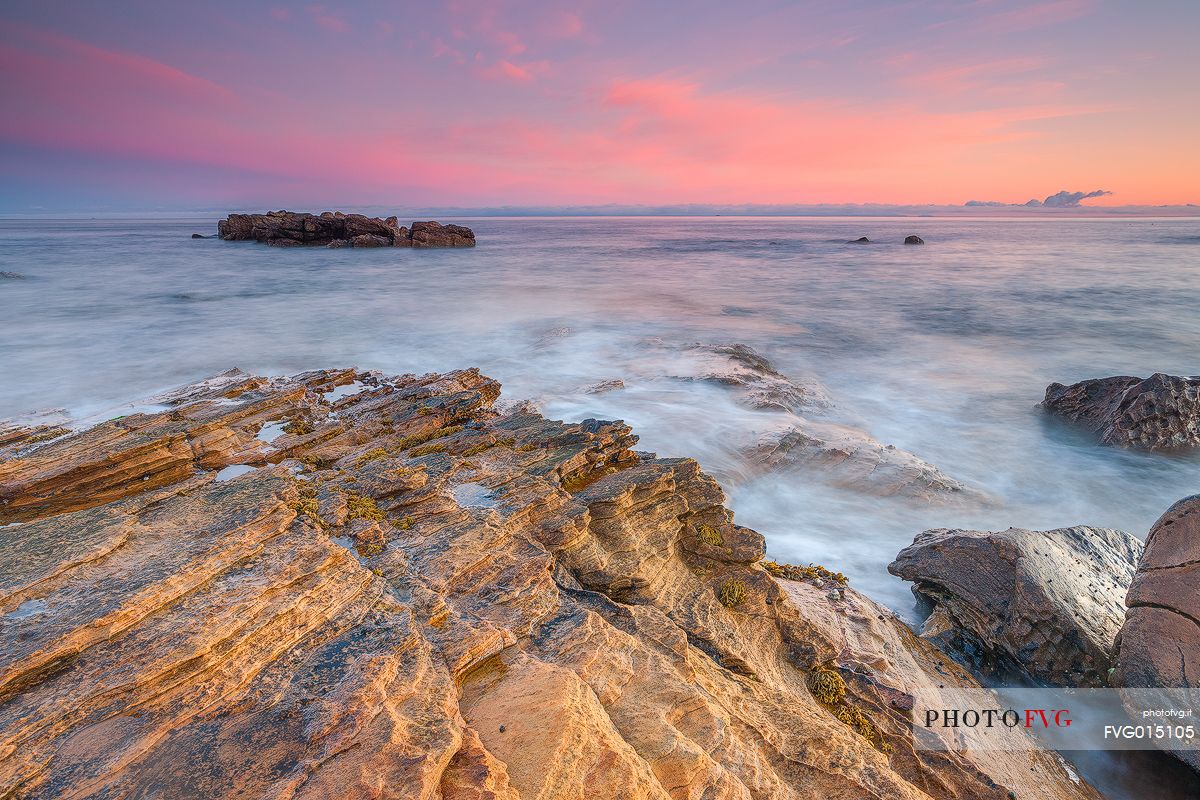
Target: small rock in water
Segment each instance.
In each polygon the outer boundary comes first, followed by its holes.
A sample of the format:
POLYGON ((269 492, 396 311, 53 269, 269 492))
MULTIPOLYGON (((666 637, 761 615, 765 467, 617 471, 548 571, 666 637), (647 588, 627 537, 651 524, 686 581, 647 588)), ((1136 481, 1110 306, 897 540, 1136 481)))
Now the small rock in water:
POLYGON ((192 239, 204 239, 213 238, 215 237, 199 234, 194 232, 191 236, 192 239))
POLYGON ((6 271, 0 271, 0 279, 23 279, 27 277, 22 274, 16 272, 6 271))
POLYGON ((860 244, 871 243, 871 241, 868 237, 864 236, 854 240, 850 240, 848 243, 858 243, 860 244))
POLYGON ((1097 434, 1104 444, 1148 450, 1181 450, 1200 446, 1200 377, 1175 376, 1157 373, 1144 380, 1131 376, 1117 376, 1083 381, 1069 386, 1057 383, 1049 385, 1040 407, 1097 434))
POLYGON ((920 245, 924 244, 924 240, 920 237, 915 235, 909 235, 904 239, 904 244, 911 245, 920 245))
POLYGON ((587 386, 583 388, 583 392, 589 394, 600 394, 612 391, 622 390, 626 388, 623 380, 618 378, 606 379, 587 386))

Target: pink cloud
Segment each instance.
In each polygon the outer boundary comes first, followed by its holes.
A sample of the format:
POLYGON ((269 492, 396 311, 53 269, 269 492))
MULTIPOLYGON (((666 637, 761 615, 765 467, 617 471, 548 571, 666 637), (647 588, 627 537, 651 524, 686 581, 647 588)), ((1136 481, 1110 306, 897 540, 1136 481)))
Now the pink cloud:
POLYGON ((540 32, 549 37, 562 39, 578 37, 583 31, 583 22, 578 14, 560 9, 556 9, 546 14, 541 21, 539 27, 540 32))
POLYGON ((1094 0, 1051 0, 1047 2, 1035 2, 1020 8, 991 15, 984 18, 980 27, 992 33, 1008 33, 1024 31, 1061 23, 1080 17, 1090 12, 1095 6, 1094 0))
POLYGON ((289 9, 279 6, 270 8, 270 14, 272 18, 278 21, 288 21, 291 17, 291 13, 289 9))
POLYGON ((499 60, 491 66, 480 71, 480 76, 488 80, 504 80, 522 82, 531 81, 535 75, 542 75, 548 72, 551 64, 545 60, 516 64, 506 60, 499 60))
POLYGON ((345 20, 326 10, 324 6, 318 5, 311 5, 308 10, 314 22, 320 27, 331 32, 342 33, 348 31, 350 26, 345 20))

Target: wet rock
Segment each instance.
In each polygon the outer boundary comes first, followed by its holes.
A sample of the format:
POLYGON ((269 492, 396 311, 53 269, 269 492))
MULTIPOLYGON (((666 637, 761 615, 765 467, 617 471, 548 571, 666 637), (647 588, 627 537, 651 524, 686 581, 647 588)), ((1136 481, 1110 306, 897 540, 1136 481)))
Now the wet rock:
POLYGON ((904 244, 909 245, 921 245, 925 243, 921 237, 914 235, 908 235, 904 240, 904 244))
POLYGON ((351 246, 358 248, 365 247, 389 247, 393 246, 392 240, 379 235, 369 234, 361 234, 353 237, 350 241, 351 246))
POLYGON ((212 236, 199 234, 194 232, 191 236, 192 239, 204 239, 215 238, 212 236))
POLYGON ((590 394, 601 394, 626 389, 625 384, 623 380, 616 378, 611 379, 606 379, 587 386, 582 389, 583 393, 590 394))
POLYGON ((857 239, 848 241, 848 243, 862 244, 871 243, 871 241, 868 237, 864 236, 857 239))
POLYGON ((218 223, 218 236, 227 241, 252 240, 279 246, 309 245, 334 246, 464 247, 475 246, 474 233, 468 228, 457 225, 442 225, 436 222, 414 223, 412 229, 398 225, 396 216, 384 219, 328 211, 318 214, 277 211, 264 214, 232 214, 218 223), (334 245, 333 241, 351 243, 334 245))
POLYGON ((24 279, 26 276, 20 273, 9 271, 0 271, 0 279, 19 280, 24 279))
POLYGON ((430 247, 475 247, 475 238, 473 232, 467 227, 452 224, 444 225, 432 221, 428 222, 413 222, 410 236, 413 247, 419 248, 430 247))
POLYGON ((825 388, 818 381, 797 382, 782 374, 764 357, 748 345, 735 343, 711 345, 695 343, 684 350, 692 359, 678 366, 685 367, 687 371, 676 376, 690 380, 696 380, 728 386, 737 392, 741 403, 749 407, 762 410, 796 411, 828 408, 833 404, 825 388))
POLYGON ((1119 530, 1079 526, 1048 531, 1033 531, 1013 528, 999 532, 940 529, 923 532, 889 565, 889 571, 913 583, 913 594, 933 604, 933 610, 921 634, 956 654, 982 674, 1017 668, 1037 680, 1059 686, 1105 686, 1123 616, 1123 600, 1142 549, 1141 541, 1119 530))
POLYGON ((0 795, 37 799, 65 796, 531 798, 803 797, 1000 798, 1036 785, 1044 798, 1097 798, 1018 729, 1011 752, 953 755, 914 750, 902 698, 930 685, 976 686, 963 670, 939 666, 939 655, 890 614, 849 588, 832 598, 820 583, 776 578, 761 565, 763 537, 734 523, 718 484, 690 460, 636 455, 632 431, 620 422, 560 423, 520 410, 497 412, 498 384, 473 370, 417 377, 334 370, 270 379, 232 371, 160 397, 163 412, 130 415, 20 450, 0 463, 0 526, 0 554, 0 795), (807 688, 815 671, 842 688, 820 703, 807 688), (217 483, 216 471, 234 463, 261 467, 217 483), (270 442, 256 438, 264 424, 289 422, 270 442))
POLYGON ((823 481, 838 487, 880 497, 896 497, 928 503, 964 502, 985 503, 992 501, 988 495, 945 474, 935 466, 911 453, 891 445, 885 445, 859 429, 835 423, 793 417, 761 432, 750 453, 755 464, 771 469, 787 466, 802 467, 811 471, 823 481))
POLYGON ((1149 450, 1179 450, 1200 446, 1200 377, 1183 377, 1157 373, 1146 379, 1129 376, 1118 376, 1083 381, 1069 386, 1057 383, 1048 385, 1041 407, 1097 435, 1102 443, 1111 445, 1149 450))
MULTIPOLYGON (((1154 688, 1200 688, 1200 585, 1200 494, 1178 501, 1160 517, 1149 532, 1145 548, 1126 598, 1127 610, 1118 641, 1116 665, 1111 681, 1113 687, 1154 688)), ((1200 754, 1194 751, 1172 751, 1176 756, 1200 771, 1200 754)))

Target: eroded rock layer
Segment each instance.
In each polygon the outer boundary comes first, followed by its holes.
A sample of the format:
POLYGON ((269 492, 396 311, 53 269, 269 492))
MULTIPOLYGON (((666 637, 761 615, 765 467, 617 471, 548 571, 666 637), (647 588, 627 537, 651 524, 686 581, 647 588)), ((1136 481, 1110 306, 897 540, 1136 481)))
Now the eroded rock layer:
POLYGON ((718 486, 689 459, 660 459, 633 450, 637 438, 620 422, 559 423, 525 411, 495 412, 499 386, 473 369, 441 375, 388 377, 343 369, 270 380, 233 371, 159 398, 166 410, 111 420, 81 432, 5 428, 0 445, 0 798, 126 797, 387 798, 546 800, 581 798, 911 798, 1096 797, 1046 751, 967 754, 914 752, 908 730, 912 691, 933 685, 974 686, 969 676, 885 611, 823 571, 763 565, 764 539, 734 522, 718 486))

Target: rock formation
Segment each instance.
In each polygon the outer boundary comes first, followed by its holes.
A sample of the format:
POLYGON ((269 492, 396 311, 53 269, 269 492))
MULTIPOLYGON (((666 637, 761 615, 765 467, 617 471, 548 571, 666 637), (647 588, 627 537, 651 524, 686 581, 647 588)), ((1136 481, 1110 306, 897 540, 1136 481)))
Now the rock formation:
POLYGON ((1128 376, 1118 376, 1084 381, 1068 386, 1054 382, 1048 386, 1041 407, 1096 434, 1104 444, 1151 450, 1176 450, 1200 446, 1200 377, 1182 377, 1156 373, 1147 379, 1128 376))
POLYGON ((871 243, 871 241, 868 237, 864 236, 857 239, 848 241, 848 243, 862 244, 871 243))
POLYGON ((921 237, 914 235, 908 235, 904 240, 904 244, 909 245, 921 245, 925 243, 921 237))
POLYGON ((688 459, 661 459, 632 450, 637 438, 620 422, 558 423, 521 411, 495 412, 498 384, 472 370, 416 378, 341 370, 267 379, 232 371, 157 399, 166 410, 114 419, 79 431, 4 427, 0 451, 0 796, 27 798, 127 796, 563 800, 578 798, 915 798, 1098 797, 1044 750, 976 754, 914 751, 905 699, 920 687, 976 685, 893 616, 822 570, 762 563, 763 538, 733 522, 717 484, 688 459))
MULTIPOLYGON (((1127 610, 1117 643, 1116 667, 1110 683, 1116 687, 1181 688, 1200 689, 1200 494, 1178 501, 1160 517, 1151 530, 1126 599, 1127 610)), ((1185 750, 1172 752, 1192 767, 1200 771, 1200 753, 1185 750)))
POLYGON ((1107 686, 1115 640, 1123 619, 1123 600, 1143 545, 1139 540, 1123 531, 1079 526, 1042 532, 1011 528, 1001 533, 942 529, 923 532, 889 564, 889 571, 913 583, 913 593, 935 606, 921 634, 959 655, 981 673, 1016 668, 1044 683, 1065 686, 1107 686))
POLYGON ((410 247, 472 247, 476 244, 474 234, 467 226, 445 225, 435 222, 413 222, 411 228, 399 226, 395 216, 384 219, 328 211, 318 214, 278 211, 264 214, 232 214, 218 223, 218 235, 227 241, 252 240, 278 246, 376 247, 385 246, 410 247))
POLYGON ((928 503, 959 501, 983 504, 993 501, 989 495, 945 474, 935 466, 911 453, 891 445, 884 445, 861 430, 842 424, 793 417, 761 432, 752 450, 756 463, 772 470, 788 465, 805 467, 820 475, 822 480, 835 486, 882 497, 898 497, 928 503))
POLYGON ((796 382, 780 372, 764 357, 746 344, 695 344, 687 346, 684 351, 687 358, 682 371, 673 377, 715 383, 733 388, 738 394, 739 402, 753 409, 797 412, 824 409, 833 405, 827 391, 818 381, 796 382))

